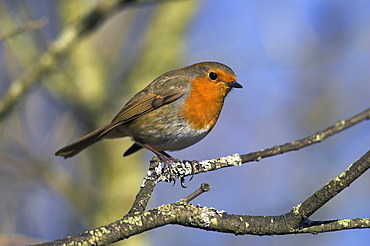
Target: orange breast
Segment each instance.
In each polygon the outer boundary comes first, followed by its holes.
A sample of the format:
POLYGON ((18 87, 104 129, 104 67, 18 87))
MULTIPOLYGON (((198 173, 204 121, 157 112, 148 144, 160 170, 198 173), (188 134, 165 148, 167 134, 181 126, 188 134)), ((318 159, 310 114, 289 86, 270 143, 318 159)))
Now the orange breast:
POLYGON ((215 124, 218 118, 220 113, 223 106, 224 100, 227 94, 231 89, 223 83, 215 83, 211 81, 206 77, 199 77, 191 80, 192 88, 185 102, 184 108, 181 113, 186 120, 190 123, 190 127, 194 129, 205 130, 211 130, 215 124))

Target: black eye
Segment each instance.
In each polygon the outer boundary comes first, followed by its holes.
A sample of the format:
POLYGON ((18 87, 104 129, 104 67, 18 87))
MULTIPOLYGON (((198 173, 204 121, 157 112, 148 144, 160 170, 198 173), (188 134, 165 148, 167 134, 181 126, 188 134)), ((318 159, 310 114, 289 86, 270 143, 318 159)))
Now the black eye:
POLYGON ((211 80, 215 80, 219 77, 218 76, 216 73, 212 72, 209 73, 209 77, 211 80))

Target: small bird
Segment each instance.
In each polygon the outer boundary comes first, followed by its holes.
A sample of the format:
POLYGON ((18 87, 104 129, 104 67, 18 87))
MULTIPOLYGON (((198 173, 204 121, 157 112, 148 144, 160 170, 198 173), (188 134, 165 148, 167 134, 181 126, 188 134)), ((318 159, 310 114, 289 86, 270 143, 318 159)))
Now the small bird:
POLYGON ((71 157, 100 140, 127 137, 131 137, 135 143, 123 154, 127 156, 143 148, 150 150, 155 154, 167 165, 176 160, 164 151, 174 151, 186 148, 198 142, 208 134, 214 126, 220 114, 226 96, 232 88, 242 88, 242 85, 236 82, 236 75, 230 67, 217 62, 200 62, 187 67, 170 71, 160 76, 139 92, 121 109, 111 122, 103 126, 56 152, 55 156, 71 157))

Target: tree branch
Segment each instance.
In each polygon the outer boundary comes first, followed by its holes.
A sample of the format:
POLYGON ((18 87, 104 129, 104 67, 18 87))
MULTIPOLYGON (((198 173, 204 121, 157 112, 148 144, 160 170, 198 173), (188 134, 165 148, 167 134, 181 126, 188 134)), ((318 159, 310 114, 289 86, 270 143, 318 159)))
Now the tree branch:
POLYGON ((159 179, 158 172, 154 170, 159 167, 162 167, 159 165, 161 165, 158 158, 153 158, 150 162, 150 164, 147 176, 144 179, 143 183, 140 188, 140 189, 128 214, 132 214, 145 211, 146 207, 148 203, 152 193, 159 179))
POLYGON ((370 228, 370 218, 357 218, 355 219, 343 219, 339 220, 323 221, 308 221, 303 224, 302 228, 295 232, 295 233, 299 234, 304 233, 310 233, 315 234, 327 232, 338 231, 342 230, 359 229, 370 228))
MULTIPOLYGON (((207 230, 234 234, 239 235, 249 234, 254 235, 277 235, 303 233, 319 233, 342 230, 362 228, 370 228, 370 218, 323 221, 309 221, 308 218, 311 215, 370 168, 370 150, 366 154, 352 164, 342 173, 316 192, 302 203, 297 205, 289 212, 285 214, 277 216, 259 216, 233 215, 213 208, 190 205, 187 202, 192 195, 173 204, 166 204, 152 209, 147 212, 132 212, 133 210, 121 219, 108 225, 85 232, 77 235, 47 243, 39 244, 40 245, 75 245, 79 244, 96 245, 106 245, 155 228, 170 224, 175 224, 207 230)), ((144 182, 155 182, 148 177, 144 182)), ((149 176, 154 174, 157 172, 149 172, 149 176)), ((141 199, 138 195, 136 200, 141 199)), ((134 201, 134 206, 138 202, 134 201)))

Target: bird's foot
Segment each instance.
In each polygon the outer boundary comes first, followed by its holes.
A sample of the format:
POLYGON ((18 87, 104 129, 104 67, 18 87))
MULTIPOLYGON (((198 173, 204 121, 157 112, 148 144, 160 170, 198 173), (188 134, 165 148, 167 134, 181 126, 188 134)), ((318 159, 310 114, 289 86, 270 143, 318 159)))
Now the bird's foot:
POLYGON ((174 185, 175 183, 175 174, 171 163, 175 162, 164 156, 158 156, 161 161, 163 162, 164 166, 164 168, 168 168, 169 173, 170 177, 169 178, 170 182, 173 181, 174 181, 174 185))
POLYGON ((191 169, 191 173, 192 175, 191 178, 188 180, 191 181, 193 179, 195 171, 195 164, 198 164, 199 162, 195 160, 189 161, 191 160, 183 160, 183 163, 187 163, 186 162, 190 163, 192 171, 191 169))

